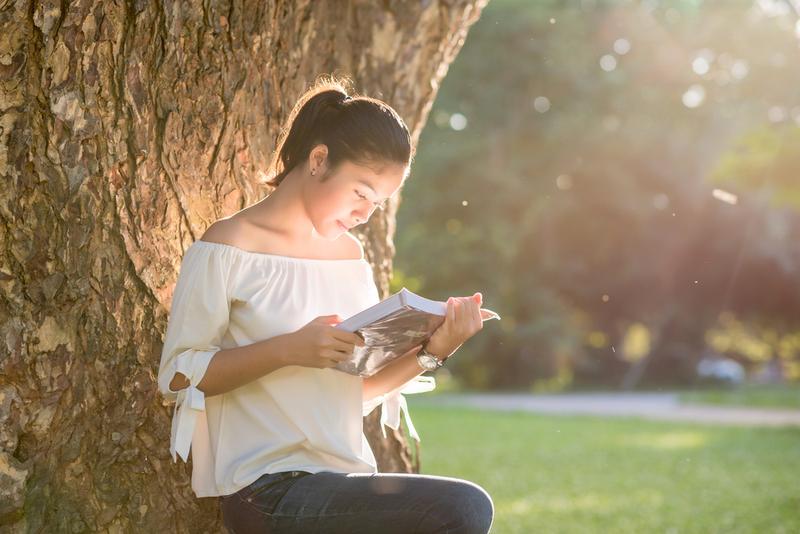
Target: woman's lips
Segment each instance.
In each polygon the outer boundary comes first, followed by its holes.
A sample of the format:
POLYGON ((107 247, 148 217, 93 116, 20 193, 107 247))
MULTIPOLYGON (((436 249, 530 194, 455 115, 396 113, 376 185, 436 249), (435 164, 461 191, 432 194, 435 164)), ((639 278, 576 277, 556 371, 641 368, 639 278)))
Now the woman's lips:
POLYGON ((342 230, 347 231, 348 231, 348 228, 344 226, 341 222, 337 220, 337 222, 342 230))

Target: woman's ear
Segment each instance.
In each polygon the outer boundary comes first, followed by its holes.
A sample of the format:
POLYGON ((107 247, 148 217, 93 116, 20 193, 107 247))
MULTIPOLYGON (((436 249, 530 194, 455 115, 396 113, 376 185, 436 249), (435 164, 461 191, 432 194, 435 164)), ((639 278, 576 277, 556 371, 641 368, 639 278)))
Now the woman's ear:
POLYGON ((313 147, 309 155, 309 170, 314 172, 315 176, 323 176, 326 172, 328 149, 325 144, 318 144, 313 147))

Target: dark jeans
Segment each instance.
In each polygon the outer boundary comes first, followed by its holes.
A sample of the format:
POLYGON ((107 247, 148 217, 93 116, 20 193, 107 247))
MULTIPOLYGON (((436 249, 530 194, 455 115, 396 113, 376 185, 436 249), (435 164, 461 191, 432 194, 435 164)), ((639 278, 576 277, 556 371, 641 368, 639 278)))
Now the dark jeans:
POLYGON ((220 497, 224 523, 230 534, 275 533, 308 533, 453 534, 487 534, 493 521, 494 507, 491 497, 481 486, 465 480, 441 476, 398 473, 348 473, 291 471, 282 473, 266 474, 236 493, 220 497))

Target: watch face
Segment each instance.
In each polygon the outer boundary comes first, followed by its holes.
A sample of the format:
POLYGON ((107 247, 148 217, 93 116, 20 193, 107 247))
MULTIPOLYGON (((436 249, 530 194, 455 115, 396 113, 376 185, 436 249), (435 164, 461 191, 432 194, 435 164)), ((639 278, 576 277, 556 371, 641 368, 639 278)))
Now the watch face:
POLYGON ((423 367, 429 370, 435 370, 438 366, 438 362, 436 357, 426 354, 422 355, 418 358, 423 367))

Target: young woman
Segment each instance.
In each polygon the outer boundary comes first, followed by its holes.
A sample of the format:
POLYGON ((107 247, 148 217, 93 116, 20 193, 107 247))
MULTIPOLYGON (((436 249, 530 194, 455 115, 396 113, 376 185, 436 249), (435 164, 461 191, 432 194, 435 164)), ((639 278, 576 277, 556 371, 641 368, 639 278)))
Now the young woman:
MULTIPOLYGON (((418 356, 422 348, 442 362, 482 327, 481 295, 448 298, 446 320, 428 341, 367 379, 331 369, 364 343, 357 335, 334 328, 334 324, 380 301, 371 268, 358 241, 347 230, 364 222, 403 186, 413 154, 409 132, 401 117, 385 103, 369 97, 350 97, 341 81, 326 78, 305 93, 292 110, 273 163, 275 189, 267 198, 215 223, 184 253, 172 303, 158 376, 160 393, 176 402, 169 450, 186 461, 192 447, 192 488, 198 497, 219 497, 225 526, 231 533, 488 533, 495 510, 485 489, 469 481, 442 476, 377 472, 375 457, 363 433, 363 416, 382 403, 382 423, 398 428, 400 410, 406 408, 402 392, 415 392, 425 370, 418 356)), ((413 436, 417 437, 406 410, 406 419, 413 436)))

